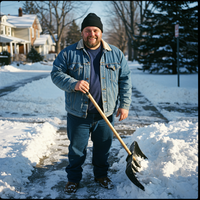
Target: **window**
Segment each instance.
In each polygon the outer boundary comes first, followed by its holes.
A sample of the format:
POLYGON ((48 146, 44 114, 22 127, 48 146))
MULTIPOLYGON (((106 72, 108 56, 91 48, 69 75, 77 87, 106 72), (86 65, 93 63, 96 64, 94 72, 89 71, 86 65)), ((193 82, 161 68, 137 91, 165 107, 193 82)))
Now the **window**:
POLYGON ((36 30, 36 38, 38 38, 38 30, 36 30))
POLYGON ((5 26, 1 25, 1 34, 4 35, 5 35, 5 26))
POLYGON ((7 29, 8 33, 7 31, 8 36, 11 36, 11 27, 8 27, 7 29))
POLYGON ((7 51, 7 47, 5 43, 2 43, 3 51, 7 51))
POLYGON ((32 26, 32 38, 34 38, 34 28, 32 26))

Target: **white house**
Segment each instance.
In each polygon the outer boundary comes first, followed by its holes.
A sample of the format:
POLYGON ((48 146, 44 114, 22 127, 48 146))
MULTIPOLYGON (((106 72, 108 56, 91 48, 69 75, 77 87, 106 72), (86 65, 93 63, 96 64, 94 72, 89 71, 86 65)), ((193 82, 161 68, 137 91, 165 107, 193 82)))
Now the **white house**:
POLYGON ((55 45, 57 44, 53 43, 51 36, 48 34, 43 34, 45 35, 40 35, 40 37, 36 39, 33 46, 34 46, 34 47, 37 51, 39 53, 43 56, 48 59, 48 54, 52 52, 55 52, 55 45))
POLYGON ((41 52, 43 55, 48 54, 48 51, 55 51, 55 49, 51 49, 55 47, 55 45, 51 40, 51 36, 42 36, 40 40, 40 34, 42 31, 42 29, 38 19, 37 15, 33 14, 29 14, 23 15, 22 10, 23 9, 19 8, 18 13, 18 15, 0 15, 0 52, 4 51, 8 51, 11 55, 12 59, 17 56, 17 55, 22 54, 26 55, 30 50, 32 45, 33 46, 34 46, 41 49, 41 52), (45 39, 43 38, 46 37, 46 42, 40 42, 45 39))

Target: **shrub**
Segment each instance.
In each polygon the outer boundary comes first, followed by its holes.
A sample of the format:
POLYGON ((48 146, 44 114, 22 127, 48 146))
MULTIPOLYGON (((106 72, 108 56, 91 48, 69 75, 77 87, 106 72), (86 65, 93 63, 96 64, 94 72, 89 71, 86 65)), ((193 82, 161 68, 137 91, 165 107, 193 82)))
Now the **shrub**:
POLYGON ((32 45, 30 52, 27 54, 27 59, 31 60, 33 63, 36 62, 42 61, 43 59, 43 58, 33 47, 32 45))

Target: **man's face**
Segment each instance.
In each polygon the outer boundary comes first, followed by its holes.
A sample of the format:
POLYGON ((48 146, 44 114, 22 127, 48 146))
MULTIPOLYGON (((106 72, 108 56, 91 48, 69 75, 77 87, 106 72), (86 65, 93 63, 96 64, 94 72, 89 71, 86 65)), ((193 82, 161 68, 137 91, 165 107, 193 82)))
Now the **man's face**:
POLYGON ((101 30, 97 27, 91 26, 89 26, 84 28, 81 34, 83 39, 84 43, 86 46, 87 47, 91 49, 97 49, 100 45, 101 44, 102 34, 101 30))

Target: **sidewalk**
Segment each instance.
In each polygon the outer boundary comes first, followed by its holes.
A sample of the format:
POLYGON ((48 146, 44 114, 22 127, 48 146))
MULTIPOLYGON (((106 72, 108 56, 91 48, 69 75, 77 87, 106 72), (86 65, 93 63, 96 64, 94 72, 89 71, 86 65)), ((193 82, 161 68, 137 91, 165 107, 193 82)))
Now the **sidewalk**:
POLYGON ((160 102, 157 108, 140 92, 134 87, 132 89, 132 100, 129 112, 129 114, 128 118, 120 122, 116 118, 115 123, 115 128, 119 134, 123 137, 123 135, 127 135, 131 134, 135 131, 137 127, 139 127, 152 124, 155 122, 162 123, 168 123, 170 120, 160 112, 163 110, 169 112, 174 112, 178 113, 182 116, 181 119, 199 120, 198 119, 198 105, 188 104, 181 104, 181 105, 177 103, 171 104, 167 102, 160 102), (126 130, 122 127, 126 124, 126 130), (128 124, 130 128, 127 131, 127 126, 128 124))
POLYGON ((115 120, 115 128, 120 135, 124 135, 131 134, 135 131, 136 128, 142 126, 149 125, 155 122, 164 123, 168 123, 168 119, 164 117, 152 103, 140 92, 134 87, 132 87, 132 100, 129 112, 129 114, 128 118, 120 122, 117 120, 119 119, 115 120), (127 129, 127 125, 130 125, 130 129, 128 130, 124 130, 123 127, 125 123, 127 129))

